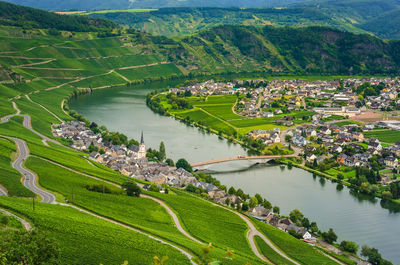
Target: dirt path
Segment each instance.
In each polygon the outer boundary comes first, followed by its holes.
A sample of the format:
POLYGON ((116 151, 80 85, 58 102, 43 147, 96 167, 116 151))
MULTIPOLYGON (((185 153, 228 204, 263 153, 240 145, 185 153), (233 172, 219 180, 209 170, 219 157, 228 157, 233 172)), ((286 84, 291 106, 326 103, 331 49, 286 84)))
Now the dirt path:
POLYGON ((117 69, 120 70, 125 70, 130 69, 141 68, 145 67, 158 65, 163 64, 168 64, 168 62, 156 62, 158 63, 154 63, 145 65, 129 66, 120 68, 117 69))
POLYGON ((60 205, 73 208, 79 211, 87 214, 92 216, 106 221, 125 228, 136 232, 161 243, 169 246, 177 250, 186 256, 189 260, 191 264, 196 265, 196 263, 192 260, 194 257, 193 255, 179 247, 176 246, 170 243, 151 235, 144 232, 140 230, 125 224, 119 222, 94 213, 83 209, 78 207, 77 206, 63 203, 57 203, 60 205))
MULTIPOLYGON (((114 224, 118 225, 146 236, 149 238, 170 246, 176 249, 187 257, 191 263, 191 264, 196 265, 192 260, 194 257, 190 253, 183 249, 154 236, 151 235, 144 232, 143 231, 133 227, 105 217, 86 210, 74 205, 62 203, 55 202, 55 196, 52 194, 36 186, 36 179, 30 175, 27 178, 29 177, 28 181, 24 181, 24 185, 35 193, 41 196, 43 199, 42 201, 46 203, 54 203, 59 205, 73 208, 79 211, 114 224), (51 194, 52 199, 50 200, 44 199, 46 198, 45 193, 51 194)), ((24 148, 19 147, 19 156, 18 161, 25 161, 29 155, 24 148)), ((35 175, 34 173, 22 168, 22 162, 17 162, 19 166, 14 167, 19 171, 25 176, 27 176, 27 172, 29 172, 33 175, 35 175)), ((24 142, 19 139, 14 139, 17 140, 24 142)), ((72 172, 77 172, 76 170, 72 172)), ((116 184, 112 184, 115 186, 116 184)), ((29 222, 28 224, 30 228, 29 222)))
POLYGON ((57 59, 52 58, 54 59, 50 59, 40 62, 34 63, 21 65, 11 66, 14 68, 22 68, 32 66, 38 65, 45 64, 49 63, 57 59))
POLYGON ((64 121, 55 114, 39 103, 36 102, 32 100, 29 96, 30 95, 25 95, 26 98, 31 102, 38 105, 44 109, 46 111, 56 118, 59 122, 63 123, 64 121))
MULTIPOLYGON (((200 241, 192 236, 185 230, 181 224, 179 219, 175 213, 173 212, 171 208, 162 201, 149 195, 141 194, 141 197, 153 200, 162 206, 172 218, 175 225, 180 232, 185 236, 191 240, 197 243, 201 244, 205 244, 206 243, 200 241)), ((73 169, 67 167, 50 160, 40 157, 35 156, 35 157, 67 170, 80 175, 106 183, 110 185, 112 185, 118 188, 122 188, 121 186, 117 184, 100 178, 83 173, 73 169)))
POLYGON ((32 228, 31 224, 29 222, 22 218, 6 210, 0 208, 0 212, 8 216, 14 217, 16 219, 22 224, 27 231, 30 231, 32 228))

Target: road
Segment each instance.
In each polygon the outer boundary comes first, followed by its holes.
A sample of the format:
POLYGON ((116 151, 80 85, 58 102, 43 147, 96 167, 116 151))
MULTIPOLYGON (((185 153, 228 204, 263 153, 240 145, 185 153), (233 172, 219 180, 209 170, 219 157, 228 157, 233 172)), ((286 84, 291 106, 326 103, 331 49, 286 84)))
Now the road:
MULTIPOLYGON (((21 112, 18 107, 16 103, 13 101, 12 103, 15 110, 16 108, 17 113, 5 116, 1 118, 1 120, 3 123, 7 122, 13 117, 17 116, 24 117, 23 126, 25 127, 37 135, 42 138, 43 145, 44 144, 48 146, 48 143, 46 142, 50 142, 58 145, 62 145, 62 144, 54 140, 49 138, 38 132, 33 129, 31 123, 31 117, 28 115, 24 114, 20 114, 21 112)), ((49 113, 54 115, 53 113, 49 112, 49 113)), ((30 100, 30 99, 28 96, 27 98, 30 100)))
POLYGON ((14 217, 16 219, 24 226, 27 231, 30 231, 32 228, 31 224, 27 221, 25 219, 21 218, 10 212, 6 210, 2 209, 0 209, 0 212, 8 216, 14 217))
POLYGON ((30 190, 41 197, 43 203, 55 203, 56 198, 53 194, 42 189, 37 186, 37 179, 36 175, 32 172, 24 168, 23 164, 29 155, 29 151, 25 142, 25 141, 21 140, 17 138, 11 138, 16 142, 17 146, 18 152, 16 160, 12 163, 12 167, 18 171, 24 176, 24 180, 23 184, 30 190))
POLYGON ((8 194, 6 190, 0 186, 0 196, 8 196, 8 194))

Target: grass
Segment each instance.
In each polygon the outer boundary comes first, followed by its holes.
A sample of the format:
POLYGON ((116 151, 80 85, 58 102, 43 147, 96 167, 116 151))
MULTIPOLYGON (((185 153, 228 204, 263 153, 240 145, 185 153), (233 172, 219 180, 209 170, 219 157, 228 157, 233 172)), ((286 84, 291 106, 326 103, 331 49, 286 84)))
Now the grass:
POLYGON ((293 263, 287 260, 274 251, 268 244, 266 244, 262 238, 258 236, 255 236, 255 241, 258 248, 262 254, 270 260, 273 264, 278 265, 293 265, 293 263))
POLYGON ((150 194, 161 199, 164 201, 176 212, 189 233, 204 242, 209 242, 218 247, 224 249, 228 248, 234 250, 237 257, 241 256, 246 259, 252 264, 256 261, 253 253, 246 238, 247 227, 244 221, 235 214, 229 211, 205 201, 201 200, 182 191, 174 190, 176 195, 163 194, 159 193, 152 193, 150 194), (250 258, 254 259, 251 262, 250 258))
POLYGON ((349 120, 345 120, 347 121, 341 121, 333 123, 334 124, 338 126, 342 126, 355 124, 358 125, 362 125, 362 123, 360 122, 349 120))
POLYGON ((285 253, 292 258, 297 261, 303 264, 314 264, 337 265, 337 263, 323 255, 316 249, 301 241, 295 238, 288 234, 284 233, 278 229, 267 224, 255 220, 254 221, 263 234, 268 238, 278 247, 285 253))
MULTIPOLYGON (((26 166, 37 173, 39 177, 39 184, 47 189, 60 193, 63 197, 68 200, 81 207, 119 221, 133 226, 162 238, 175 244, 186 248, 190 251, 200 255, 200 245, 183 236, 176 228, 170 216, 162 206, 152 200, 145 198, 128 197, 122 190, 99 181, 75 173, 59 167, 37 158, 32 157, 27 160, 26 166), (116 194, 105 194, 89 191, 84 187, 87 185, 103 185, 108 188, 115 191, 116 194), (74 195, 72 196, 72 190, 74 195)), ((220 258, 223 256, 223 250, 219 249, 213 255, 220 258)))
POLYGON ((324 172, 335 177, 337 177, 337 175, 341 173, 342 174, 343 174, 345 180, 346 178, 346 180, 352 177, 355 177, 356 173, 356 172, 357 171, 353 170, 346 172, 332 168, 329 169, 324 172))
POLYGON ((154 78, 167 77, 173 75, 182 75, 181 71, 177 68, 175 64, 161 64, 157 65, 149 66, 122 70, 118 70, 116 71, 130 80, 132 81, 136 80, 140 80, 148 78, 154 78))
POLYGON ((233 134, 235 131, 235 129, 227 124, 221 121, 215 117, 211 116, 202 110, 200 109, 195 109, 193 110, 180 112, 176 112, 175 115, 180 118, 185 119, 188 115, 191 120, 195 122, 204 124, 204 125, 217 131, 220 131, 226 134, 233 134))
POLYGON ((61 249, 60 264, 122 264, 125 259, 131 264, 153 264, 153 256, 168 256, 170 264, 189 264, 188 259, 179 252, 171 247, 160 243, 138 233, 108 222, 78 211, 72 208, 56 205, 37 203, 34 211, 32 211, 32 203, 28 200, 24 200, 13 198, 2 197, 0 200, 0 207, 7 208, 19 212, 32 221, 35 227, 46 233, 57 241, 61 249))
POLYGON ((381 130, 377 130, 365 132, 364 135, 366 138, 370 138, 372 137, 376 138, 382 142, 386 143, 393 144, 400 141, 400 131, 393 130, 387 129, 383 129, 381 130))
POLYGON ((31 117, 31 124, 33 129, 50 138, 54 138, 51 132, 51 124, 58 124, 59 122, 55 117, 38 105, 31 102, 25 97, 21 97, 21 99, 17 100, 16 103, 22 114, 29 114, 31 117))
POLYGON ((23 226, 20 221, 15 218, 16 217, 10 216, 9 216, 1 212, 0 213, 0 220, 2 223, 4 219, 7 219, 7 224, 0 223, 0 235, 2 230, 3 229, 22 229, 23 227, 23 226))

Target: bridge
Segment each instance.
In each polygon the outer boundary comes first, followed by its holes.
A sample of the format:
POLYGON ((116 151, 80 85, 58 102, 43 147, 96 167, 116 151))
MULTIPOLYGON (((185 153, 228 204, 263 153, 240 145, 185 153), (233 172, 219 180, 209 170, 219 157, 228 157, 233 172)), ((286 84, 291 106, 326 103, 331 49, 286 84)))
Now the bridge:
POLYGON ((229 158, 225 158, 200 162, 194 163, 191 164, 192 167, 200 167, 209 165, 233 161, 244 160, 269 160, 283 158, 291 158, 298 157, 298 155, 296 154, 293 154, 289 155, 274 155, 254 156, 240 156, 229 158))

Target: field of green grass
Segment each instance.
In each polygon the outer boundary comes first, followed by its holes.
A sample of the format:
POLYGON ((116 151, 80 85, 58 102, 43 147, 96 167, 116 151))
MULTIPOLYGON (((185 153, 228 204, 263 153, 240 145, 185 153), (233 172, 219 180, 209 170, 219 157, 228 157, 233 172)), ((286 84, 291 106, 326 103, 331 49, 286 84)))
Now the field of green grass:
POLYGON ((258 263, 251 250, 248 242, 246 238, 247 227, 244 221, 235 214, 221 208, 206 201, 201 200, 184 192, 178 190, 174 190, 176 195, 163 194, 159 193, 151 193, 151 195, 159 198, 164 201, 176 212, 189 233, 204 242, 210 242, 215 246, 224 249, 228 248, 235 251, 236 260, 240 260, 247 261, 252 264, 258 263))
POLYGON ((130 69, 118 70, 116 71, 130 80, 132 81, 136 80, 140 80, 148 78, 156 78, 165 77, 173 75, 180 75, 183 73, 173 64, 160 64, 151 66, 134 68, 130 69))
POLYGON ((273 264, 280 265, 293 265, 293 263, 288 260, 287 260, 275 252, 270 246, 266 244, 262 238, 258 236, 255 236, 255 240, 258 248, 262 254, 270 260, 273 264))
POLYGON ((268 237, 274 244, 288 255, 295 260, 303 264, 318 264, 333 265, 338 264, 327 257, 323 255, 314 248, 303 242, 286 233, 282 233, 279 229, 266 224, 259 221, 255 221, 257 226, 261 229, 262 233, 268 237))
POLYGON ((372 137, 376 138, 382 142, 390 144, 393 144, 400 141, 400 131, 393 130, 388 129, 384 129, 380 130, 375 130, 363 133, 366 138, 370 138, 372 137))
POLYGON ((121 264, 126 260, 131 264, 153 264, 153 256, 168 256, 170 264, 190 264, 187 258, 173 248, 146 237, 138 233, 108 222, 78 211, 72 208, 63 206, 37 203, 33 212, 32 201, 13 198, 2 197, 0 200, 0 207, 9 209, 16 212, 23 213, 23 216, 31 220, 35 227, 46 233, 57 241, 61 249, 60 262, 62 264, 101 264, 121 264))
MULTIPOLYGON (((188 116, 192 121, 197 122, 216 131, 231 135, 236 131, 241 135, 244 135, 253 130, 257 129, 268 130, 272 130, 275 128, 286 129, 287 127, 275 124, 275 120, 282 118, 287 115, 290 115, 296 118, 300 118, 304 116, 309 116, 314 114, 314 112, 308 111, 302 111, 285 114, 277 115, 271 118, 248 118, 244 116, 241 116, 233 112, 233 107, 238 98, 234 95, 213 95, 206 97, 198 97, 194 96, 185 98, 192 107, 193 105, 194 109, 186 110, 180 110, 172 109, 171 105, 167 103, 167 100, 165 94, 158 95, 161 101, 160 104, 172 114, 184 119, 188 116)), ((296 120, 296 123, 303 123, 303 121, 296 120)))

